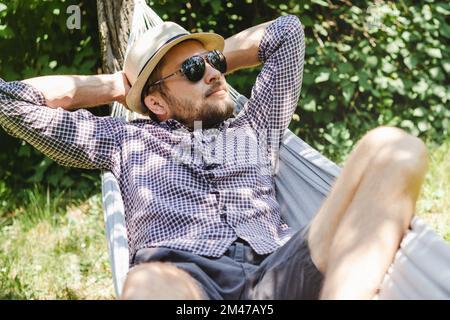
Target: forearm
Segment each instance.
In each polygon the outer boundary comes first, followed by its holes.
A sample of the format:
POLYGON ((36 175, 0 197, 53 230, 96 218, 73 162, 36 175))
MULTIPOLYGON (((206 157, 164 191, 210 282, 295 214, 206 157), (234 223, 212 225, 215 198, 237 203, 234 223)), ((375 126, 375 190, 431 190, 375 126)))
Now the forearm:
POLYGON ((91 75, 87 76, 69 75, 44 76, 23 80, 23 82, 31 85, 41 92, 45 98, 47 107, 61 107, 67 110, 71 110, 83 107, 90 107, 103 104, 107 104, 116 101, 120 101, 124 93, 124 87, 120 83, 121 77, 117 74, 108 74, 104 75, 91 75))
MULTIPOLYGON (((264 65, 257 77, 256 82, 252 89, 252 93, 250 99, 246 105, 245 114, 255 128, 272 130, 270 134, 273 138, 276 131, 281 134, 277 137, 281 139, 282 135, 289 123, 296 108, 300 93, 304 61, 305 42, 303 28, 300 21, 295 15, 282 16, 278 18, 266 28, 264 35, 259 45, 258 57, 262 64, 264 65)), ((271 145, 279 145, 273 139, 271 145)))
POLYGON ((247 29, 225 40, 225 46, 224 53, 227 59, 228 69, 227 73, 233 72, 239 69, 257 66, 261 63, 258 58, 258 52, 260 43, 266 29, 273 21, 270 21, 247 29))
POLYGON ((26 141, 52 159, 63 165, 76 167, 110 169, 112 165, 114 157, 122 140, 123 122, 115 117, 97 117, 85 110, 79 110, 71 112, 57 108, 50 108, 45 105, 45 98, 41 91, 24 81, 16 81, 6 82, 0 78, 0 125, 8 134, 26 141))

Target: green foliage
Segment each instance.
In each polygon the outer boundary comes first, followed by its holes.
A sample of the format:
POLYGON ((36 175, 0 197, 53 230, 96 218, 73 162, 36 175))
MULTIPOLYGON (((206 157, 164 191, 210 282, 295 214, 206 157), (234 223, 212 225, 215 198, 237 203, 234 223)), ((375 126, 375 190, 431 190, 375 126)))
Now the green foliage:
MULTIPOLYGON (((61 0, 47 1, 29 0, 25 1, 15 0, 0 0, 0 77, 7 81, 18 80, 41 75, 60 74, 94 74, 99 72, 100 60, 95 1, 69 1, 61 0), (73 12, 67 13, 67 8, 75 3, 81 8, 81 29, 68 29, 66 22, 73 12)), ((27 144, 9 136, 0 129, 0 212, 8 212, 12 198, 16 202, 18 197, 27 202, 27 193, 19 191, 37 183, 65 188, 71 188, 87 194, 99 186, 92 181, 98 181, 98 173, 70 169, 59 166, 35 150, 27 144), (81 180, 80 175, 84 176, 81 180)))

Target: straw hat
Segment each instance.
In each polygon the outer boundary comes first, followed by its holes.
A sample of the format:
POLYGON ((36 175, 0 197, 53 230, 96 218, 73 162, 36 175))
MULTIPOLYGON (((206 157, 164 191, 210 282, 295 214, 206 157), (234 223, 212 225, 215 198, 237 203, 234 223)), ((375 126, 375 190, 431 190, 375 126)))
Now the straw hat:
POLYGON ((208 51, 216 49, 222 51, 224 47, 224 38, 218 34, 212 33, 196 33, 192 34, 177 24, 172 22, 166 22, 148 30, 132 45, 126 57, 124 64, 124 71, 131 85, 131 88, 127 95, 126 100, 129 109, 142 114, 147 110, 141 101, 141 93, 150 75, 158 63, 167 52, 175 45, 185 40, 192 39, 200 41, 208 51))

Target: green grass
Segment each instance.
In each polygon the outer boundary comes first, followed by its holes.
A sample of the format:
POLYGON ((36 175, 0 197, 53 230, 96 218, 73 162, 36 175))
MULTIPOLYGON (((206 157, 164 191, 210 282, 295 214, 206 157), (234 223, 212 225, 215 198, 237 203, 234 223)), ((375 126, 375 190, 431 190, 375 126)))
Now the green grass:
MULTIPOLYGON (((77 200, 65 192, 55 191, 51 192, 41 188, 26 192, 26 203, 9 212, 2 212, 0 207, 0 299, 114 299, 114 293, 107 251, 100 195, 96 195, 86 200, 77 200)), ((450 242, 450 206, 449 202, 450 178, 450 138, 442 146, 430 146, 430 167, 416 210, 446 241, 450 242)))
POLYGON ((109 299, 114 298, 112 279, 109 265, 100 198, 99 194, 83 202, 65 197, 65 193, 44 191, 37 189, 28 193, 29 204, 1 218, 0 241, 0 299, 109 299))
POLYGON ((448 139, 440 146, 430 146, 429 169, 426 176, 417 205, 416 213, 421 217, 430 225, 435 229, 437 233, 450 243, 450 139, 448 139))

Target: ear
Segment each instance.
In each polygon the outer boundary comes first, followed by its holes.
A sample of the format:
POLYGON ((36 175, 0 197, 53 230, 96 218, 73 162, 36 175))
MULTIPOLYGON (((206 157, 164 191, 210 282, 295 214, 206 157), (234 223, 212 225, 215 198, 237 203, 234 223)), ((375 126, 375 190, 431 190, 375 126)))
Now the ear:
POLYGON ((144 103, 149 110, 155 114, 159 118, 163 121, 169 117, 169 111, 168 105, 158 92, 155 92, 155 93, 148 95, 144 98, 144 103))

